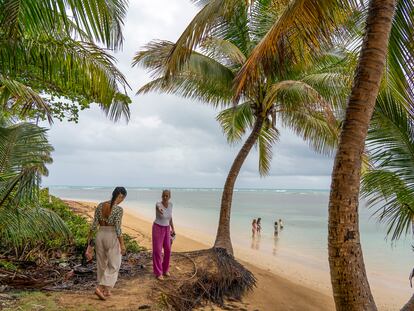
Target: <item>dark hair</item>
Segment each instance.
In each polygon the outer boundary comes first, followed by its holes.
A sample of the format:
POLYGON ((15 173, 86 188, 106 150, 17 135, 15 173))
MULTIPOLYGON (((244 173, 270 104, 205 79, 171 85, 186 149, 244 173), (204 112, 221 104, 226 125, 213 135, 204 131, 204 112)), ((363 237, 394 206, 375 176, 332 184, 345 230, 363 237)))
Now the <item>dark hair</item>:
POLYGON ((112 209, 114 203, 117 197, 121 194, 124 196, 128 195, 127 194, 127 192, 125 188, 123 187, 117 187, 113 190, 112 195, 112 197, 110 207, 112 209))

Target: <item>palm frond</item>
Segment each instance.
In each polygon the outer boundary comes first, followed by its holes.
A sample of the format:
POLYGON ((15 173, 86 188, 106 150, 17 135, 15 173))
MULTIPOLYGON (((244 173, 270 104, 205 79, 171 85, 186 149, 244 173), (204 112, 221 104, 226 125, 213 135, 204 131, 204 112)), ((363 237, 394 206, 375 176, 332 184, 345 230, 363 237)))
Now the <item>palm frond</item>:
POLYGON ((367 200, 368 207, 376 208, 375 216, 377 216, 379 221, 387 224, 387 236, 391 236, 392 241, 399 239, 404 234, 411 234, 412 223, 414 219, 414 188, 413 184, 408 184, 397 172, 393 172, 386 169, 376 169, 367 171, 363 176, 361 185, 363 197, 367 200))
POLYGON ((47 117, 50 123, 52 120, 51 113, 49 103, 36 92, 29 87, 17 81, 7 78, 0 74, 0 105, 1 109, 6 110, 12 110, 17 111, 17 114, 21 117, 25 117, 30 112, 35 109, 44 113, 47 117))
POLYGON ((27 34, 35 34, 46 33, 57 30, 64 31, 69 35, 75 30, 75 35, 81 35, 84 39, 84 35, 87 34, 91 42, 93 38, 104 44, 111 49, 116 49, 122 46, 123 39, 122 32, 123 21, 126 16, 128 0, 109 0, 105 1, 97 0, 84 1, 66 0, 50 0, 42 1, 20 0, 4 0, 0 5, 0 31, 9 38, 16 38, 20 32, 27 34))
POLYGON ((236 95, 239 96, 246 87, 248 85, 258 80, 262 72, 268 73, 274 71, 275 65, 283 66, 287 59, 291 62, 304 62, 307 55, 311 55, 320 50, 322 46, 326 46, 332 36, 332 33, 338 25, 344 22, 349 12, 348 7, 344 2, 336 0, 322 0, 318 1, 308 0, 293 0, 288 3, 268 32, 254 49, 236 78, 236 95))
POLYGON ((216 119, 220 124, 228 142, 232 144, 240 141, 246 132, 246 130, 252 127, 254 122, 254 117, 250 102, 245 102, 245 103, 232 107, 223 110, 217 115, 216 119))
POLYGON ((46 136, 46 130, 30 123, 22 123, 6 127, 0 127, 0 207, 7 203, 12 202, 16 204, 22 201, 32 201, 36 198, 40 182, 40 176, 49 174, 45 164, 51 163, 52 159, 50 155, 54 148, 48 142, 46 136))
POLYGON ((322 112, 325 116, 328 126, 335 127, 336 125, 336 119, 329 103, 312 87, 308 84, 302 81, 287 80, 278 82, 271 86, 267 93, 263 103, 266 111, 276 104, 281 103, 282 109, 288 111, 297 110, 297 106, 300 106, 308 111, 322 112))
POLYGON ((139 65, 151 71, 154 80, 142 87, 137 93, 141 94, 153 91, 158 91, 170 93, 193 99, 204 101, 215 106, 222 105, 226 106, 231 102, 233 94, 232 91, 232 83, 234 76, 233 71, 221 63, 211 57, 193 51, 187 62, 180 71, 168 77, 164 75, 167 57, 173 45, 170 41, 153 41, 135 55, 133 66, 139 65))
POLYGON ((262 177, 268 175, 271 167, 271 163, 273 155, 273 147, 275 143, 279 140, 279 131, 272 126, 270 122, 265 122, 261 129, 257 144, 259 152, 259 172, 262 177))
POLYGON ((45 243, 50 240, 57 237, 61 237, 68 240, 72 234, 62 219, 55 213, 48 209, 27 207, 16 209, 4 208, 0 209, 0 239, 3 247, 11 247, 22 250, 24 246, 35 246, 38 244, 45 243))
POLYGON ((238 67, 244 64, 246 57, 243 53, 235 44, 230 41, 214 37, 210 37, 203 41, 201 45, 202 51, 203 49, 204 54, 214 59, 219 59, 225 62, 229 67, 238 67))
POLYGON ((332 123, 327 121, 324 112, 321 111, 309 110, 305 108, 296 107, 295 109, 282 111, 279 114, 280 120, 284 126, 292 129, 296 134, 304 139, 315 151, 329 155, 331 155, 336 149, 339 140, 340 124, 337 120, 334 127, 332 123))
MULTIPOLYGON (((114 65, 115 59, 101 48, 92 43, 76 41, 68 37, 54 37, 46 35, 19 40, 16 44, 0 44, 0 58, 4 61, 0 62, 0 69, 2 73, 2 78, 1 84, 7 84, 7 80, 16 81, 22 86, 32 90, 31 95, 46 107, 47 97, 34 94, 47 94, 54 97, 61 97, 71 101, 88 104, 93 102, 109 109, 115 98, 119 97, 119 85, 124 89, 129 86, 124 76, 114 65)), ((6 93, 0 94, 3 101, 13 101, 13 98, 7 98, 6 93)), ((22 112, 29 112, 31 109, 22 109, 22 112)), ((29 108, 34 106, 27 105, 22 108, 29 108)), ((21 101, 15 101, 16 106, 21 101)))
POLYGON ((407 106, 398 102, 399 97, 394 97, 390 90, 381 92, 377 100, 377 105, 368 134, 367 143, 367 148, 369 152, 371 165, 370 169, 362 175, 362 194, 367 200, 368 206, 377 209, 375 213, 378 217, 379 221, 387 224, 387 234, 393 240, 399 239, 403 234, 407 234, 411 228, 411 224, 414 218, 414 119, 407 106))
POLYGON ((241 5, 245 6, 245 2, 237 0, 211 0, 207 2, 203 1, 204 6, 197 14, 189 24, 174 45, 168 57, 168 60, 166 68, 166 75, 168 76, 181 69, 182 65, 186 62, 188 58, 197 45, 209 36, 210 32, 221 25, 225 19, 230 17, 237 8, 241 5))

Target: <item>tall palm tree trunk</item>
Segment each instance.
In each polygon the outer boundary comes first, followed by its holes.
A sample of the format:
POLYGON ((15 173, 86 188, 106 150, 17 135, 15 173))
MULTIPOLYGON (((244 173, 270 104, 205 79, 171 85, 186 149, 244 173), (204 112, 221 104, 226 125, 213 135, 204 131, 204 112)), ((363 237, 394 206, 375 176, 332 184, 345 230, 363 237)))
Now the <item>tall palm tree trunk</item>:
POLYGON ((230 220, 231 208, 234 186, 239 173, 242 166, 250 151, 256 142, 258 138, 264 121, 264 117, 258 116, 253 127, 252 131, 240 150, 232 164, 225 183, 222 196, 219 223, 214 248, 224 248, 229 254, 233 254, 233 250, 230 235, 230 220))
POLYGON ((388 43, 396 1, 392 0, 371 0, 367 21, 366 31, 358 65, 342 131, 333 169, 329 207, 329 261, 332 287, 337 310, 377 310, 376 306, 372 295, 366 274, 360 241, 358 211, 361 163, 361 156, 364 150, 366 135, 377 97, 386 59, 388 43))

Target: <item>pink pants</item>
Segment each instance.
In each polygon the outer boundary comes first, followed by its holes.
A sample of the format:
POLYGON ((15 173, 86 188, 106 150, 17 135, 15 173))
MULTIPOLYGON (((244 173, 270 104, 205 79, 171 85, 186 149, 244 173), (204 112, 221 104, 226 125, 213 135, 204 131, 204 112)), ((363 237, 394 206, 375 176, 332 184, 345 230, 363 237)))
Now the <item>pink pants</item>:
POLYGON ((162 226, 154 223, 152 229, 152 244, 153 272, 157 277, 168 272, 169 268, 170 259, 171 251, 171 247, 170 226, 162 226), (162 248, 164 248, 164 256, 162 256, 162 248))

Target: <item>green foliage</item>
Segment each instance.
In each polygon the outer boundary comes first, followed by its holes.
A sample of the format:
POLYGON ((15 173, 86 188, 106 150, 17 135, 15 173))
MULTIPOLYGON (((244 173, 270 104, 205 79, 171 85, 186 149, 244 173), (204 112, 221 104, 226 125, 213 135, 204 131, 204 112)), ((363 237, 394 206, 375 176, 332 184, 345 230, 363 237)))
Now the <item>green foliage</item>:
MULTIPOLYGON (((50 240, 47 244, 48 247, 57 248, 68 246, 75 246, 78 251, 83 251, 85 246, 87 243, 87 239, 90 228, 90 224, 86 218, 76 214, 71 210, 69 206, 60 199, 56 197, 49 195, 47 189, 42 189, 40 196, 40 202, 41 206, 54 212, 61 217, 68 227, 72 235, 71 241, 68 245, 65 240, 60 238, 50 240)), ((127 251, 131 253, 135 253, 144 250, 133 238, 127 234, 123 233, 124 240, 127 251)))
POLYGON ((34 249, 40 249, 50 241, 56 238, 67 240, 70 238, 70 232, 61 218, 52 211, 42 208, 29 206, 17 209, 3 208, 0 211, 0 235, 1 247, 3 251, 13 250, 17 256, 22 256, 34 249))
POLYGON ((46 130, 30 123, 21 123, 19 124, 0 127, 0 207, 7 205, 15 207, 24 202, 36 202, 41 175, 47 175, 48 171, 45 165, 52 162, 51 155, 53 148, 48 142, 46 135, 46 130))
MULTIPOLYGON (((269 22, 270 18, 276 19, 285 13, 280 4, 276 9, 274 1, 257 1, 250 7, 243 1, 234 2, 217 0, 208 2, 202 9, 175 44, 167 41, 154 40, 137 53, 132 65, 140 65, 150 72, 153 80, 139 89, 138 93, 156 91, 175 94, 187 98, 194 99, 218 107, 223 107, 217 118, 229 143, 236 143, 241 141, 245 134, 253 130, 256 120, 264 118, 257 144, 259 152, 259 172, 263 176, 269 173, 272 157, 272 147, 278 141, 279 123, 293 130, 319 152, 331 153, 337 143, 340 125, 337 119, 341 114, 344 104, 351 74, 347 53, 335 53, 319 55, 309 63, 298 63, 295 58, 289 59, 289 55, 285 55, 283 65, 275 61, 272 65, 273 70, 264 74, 263 70, 258 71, 259 78, 238 97, 233 83, 254 50, 265 38, 265 34, 273 25, 269 22)), ((324 46, 328 51, 333 50, 333 46, 324 46)))
POLYGON ((16 271, 17 270, 17 266, 15 265, 11 262, 3 260, 0 260, 0 268, 2 268, 6 270, 12 271, 16 271))
POLYGON ((379 97, 376 109, 368 135, 367 146, 370 153, 371 167, 362 175, 362 192, 368 203, 369 207, 376 209, 375 214, 379 220, 387 225, 387 234, 394 240, 399 239, 401 235, 411 233, 414 217, 414 115, 407 108, 397 104, 389 93, 382 92, 379 97))
MULTIPOLYGON (((70 244, 74 245, 79 250, 83 249, 87 242, 87 238, 90 226, 88 222, 83 216, 77 215, 70 209, 68 205, 58 198, 53 196, 49 196, 48 190, 44 189, 40 193, 40 199, 39 201, 41 206, 56 213, 65 222, 68 227, 70 231, 72 236, 70 244)), ((50 247, 57 247, 68 246, 68 244, 62 239, 52 239, 46 244, 50 247)))
POLYGON ((146 250, 145 248, 139 245, 133 237, 125 233, 123 233, 123 237, 126 249, 127 252, 130 253, 138 253, 138 252, 146 250))
POLYGON ((0 110, 7 110, 9 114, 21 118, 46 118, 51 122, 53 118, 77 121, 78 112, 95 102, 113 119, 117 121, 122 114, 128 120, 130 99, 126 95, 125 90, 128 86, 125 78, 115 65, 115 58, 105 49, 98 46, 95 41, 101 42, 111 49, 118 49, 122 44, 122 21, 126 14, 126 1, 120 0, 78 2, 74 1, 26 1, 4 0, 0 4, 0 110))

